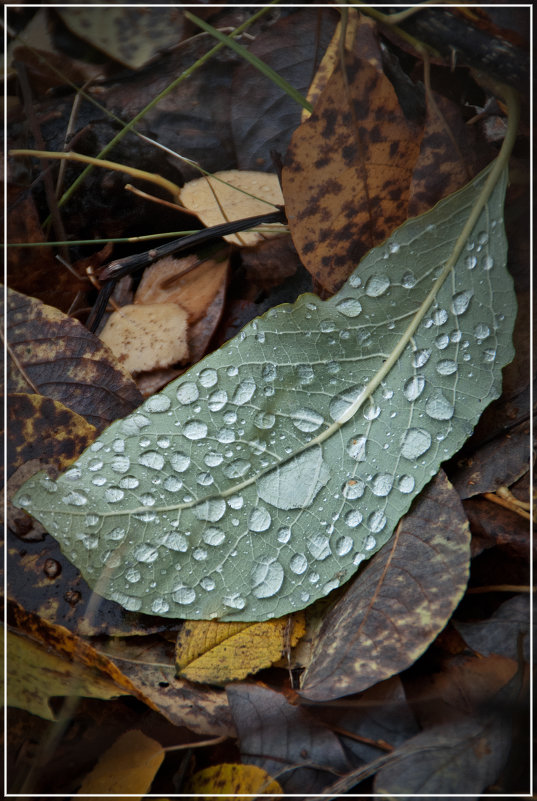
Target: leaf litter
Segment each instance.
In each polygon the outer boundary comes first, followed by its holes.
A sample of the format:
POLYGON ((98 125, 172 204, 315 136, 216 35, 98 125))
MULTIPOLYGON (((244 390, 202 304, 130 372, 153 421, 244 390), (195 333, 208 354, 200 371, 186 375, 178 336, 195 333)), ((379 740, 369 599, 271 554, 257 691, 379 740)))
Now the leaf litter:
MULTIPOLYGON (((173 678, 173 648, 170 648, 176 634, 172 629, 168 633, 161 626, 160 633, 149 634, 151 630, 155 632, 159 629, 154 626, 155 618, 148 618, 132 612, 123 612, 125 623, 129 619, 131 626, 134 621, 138 620, 138 629, 143 632, 144 628, 148 633, 142 638, 123 637, 120 639, 113 634, 115 628, 118 632, 122 626, 117 627, 117 623, 108 626, 109 635, 105 642, 101 640, 100 647, 109 653, 115 653, 117 668, 125 674, 129 674, 140 683, 137 697, 149 706, 160 709, 163 715, 176 722, 176 725, 180 727, 183 716, 187 713, 188 724, 195 730, 209 734, 219 731, 232 737, 234 736, 233 722, 229 717, 229 710, 221 691, 207 692, 198 684, 199 689, 194 689, 194 686, 185 681, 173 678), (144 652, 143 640, 145 640, 149 648, 150 637, 154 637, 153 653, 144 652), (187 711, 191 702, 193 705, 193 714, 189 715, 187 711), (123 649, 120 646, 120 642, 123 641, 123 649), (219 720, 222 724, 219 730, 219 720), (163 665, 168 665, 170 667, 164 668, 163 665), (123 660, 119 655, 123 653, 123 660)), ((290 787, 293 787, 293 777, 299 781, 295 786, 300 792, 304 791, 303 779, 310 781, 313 779, 313 783, 311 785, 313 792, 335 791, 336 786, 341 786, 346 782, 347 791, 367 775, 371 776, 375 771, 381 770, 379 775, 383 782, 382 787, 386 786, 389 792, 395 792, 399 786, 393 783, 393 774, 391 779, 386 772, 382 773, 382 765, 389 765, 390 755, 375 760, 375 754, 383 753, 382 737, 377 728, 378 746, 375 746, 375 728, 368 728, 369 724, 357 733, 358 737, 364 737, 364 742, 370 743, 363 747, 371 750, 364 752, 366 762, 370 763, 364 765, 363 760, 361 767, 357 767, 358 755, 351 756, 350 761, 338 768, 341 773, 346 774, 344 778, 333 784, 333 773, 315 773, 315 767, 305 767, 304 761, 311 763, 311 755, 315 752, 306 747, 307 738, 304 728, 288 729, 298 744, 302 743, 303 747, 300 754, 300 762, 289 759, 289 755, 280 749, 278 759, 272 763, 272 774, 276 777, 280 772, 281 776, 278 777, 285 791, 289 792, 290 787)), ((503 762, 505 753, 505 739, 494 736, 491 738, 485 734, 486 728, 481 728, 480 731, 483 732, 483 738, 476 740, 475 735, 479 738, 481 736, 476 728, 473 734, 466 735, 460 725, 450 732, 449 727, 451 725, 435 717, 434 712, 429 720, 423 718, 419 721, 422 728, 425 729, 424 734, 427 734, 429 731, 437 737, 438 753, 441 759, 442 749, 446 752, 448 741, 458 740, 462 745, 464 742, 468 746, 469 743, 480 742, 484 749, 490 749, 490 757, 485 770, 481 770, 481 764, 478 771, 473 771, 477 775, 478 793, 495 770, 497 776, 497 766, 503 762), (436 721, 437 728, 434 728, 436 721)), ((402 670, 406 659, 409 666, 403 676, 412 676, 414 668, 411 661, 415 660, 420 649, 419 643, 422 644, 422 649, 427 647, 429 642, 429 650, 417 659, 416 668, 418 672, 416 675, 431 672, 433 664, 447 664, 453 656, 442 650, 442 643, 447 642, 446 637, 451 637, 451 640, 455 641, 452 634, 449 633, 450 629, 435 638, 434 626, 426 632, 426 626, 420 634, 412 635, 410 638, 417 647, 419 649, 412 655, 412 646, 405 655, 405 649, 396 658, 393 669, 396 672, 402 670)), ((318 658, 312 664, 310 655, 302 659, 301 663, 295 662, 294 648, 286 656, 285 663, 290 671, 289 678, 284 678, 285 672, 281 671, 281 668, 271 667, 270 671, 261 674, 260 679, 268 677, 273 689, 272 698, 274 702, 283 697, 284 692, 290 700, 292 705, 299 705, 296 707, 299 712, 303 707, 305 699, 303 695, 294 694, 289 690, 289 686, 299 689, 302 684, 304 691, 308 684, 303 677, 302 682, 299 677, 305 666, 308 674, 311 676, 311 670, 318 658)), ((242 163, 241 166, 248 169, 258 169, 261 157, 264 163, 264 168, 271 168, 270 159, 267 158, 267 148, 262 144, 268 142, 274 131, 271 133, 262 124, 263 117, 267 117, 259 113, 258 108, 255 109, 255 124, 253 130, 249 125, 253 136, 243 137, 241 146, 239 158, 242 163), (254 152, 251 145, 255 145, 257 156, 254 159, 252 155, 254 152)), ((239 129, 237 126, 240 121, 241 125, 239 106, 236 105, 236 101, 241 104, 240 108, 247 109, 253 86, 256 86, 256 82, 259 86, 266 86, 258 77, 249 77, 247 82, 244 78, 249 70, 251 75, 251 66, 245 64, 244 67, 238 66, 236 62, 233 64, 233 57, 228 63, 230 65, 230 70, 225 74, 230 75, 234 73, 237 76, 244 74, 240 81, 234 81, 234 90, 232 94, 231 117, 237 136, 239 129)), ((235 166, 232 147, 230 149, 229 144, 207 150, 201 136, 202 126, 196 124, 196 108, 187 103, 192 124, 191 127, 190 140, 194 144, 197 138, 201 148, 199 153, 213 161, 211 164, 204 160, 203 165, 206 169, 229 169, 235 166)), ((345 608, 341 606, 345 594, 354 584, 349 584, 308 609, 307 616, 312 627, 316 619, 321 625, 311 629, 304 639, 310 643, 316 643, 323 621, 330 619, 330 614, 337 625, 337 613, 333 611, 345 608)), ((293 14, 296 12, 286 12, 282 19, 280 19, 275 27, 269 25, 259 36, 252 47, 259 54, 270 60, 271 51, 275 51, 274 40, 270 46, 266 44, 266 40, 271 38, 266 35, 274 31, 276 33, 276 40, 279 43, 284 42, 283 35, 289 35, 292 31, 293 35, 298 31, 296 24, 290 23, 290 20, 293 20, 293 14), (268 48, 264 55, 262 52, 263 47, 268 48), (285 17, 289 13, 289 18, 285 17)), ((453 780, 455 791, 467 791, 460 783, 465 781, 465 777, 475 768, 476 752, 467 746, 467 753, 463 755, 466 757, 465 767, 460 761, 457 763, 460 767, 459 775, 452 779, 447 774, 437 771, 439 778, 438 792, 445 793, 450 785, 449 781, 453 780)), ((463 556, 463 548, 457 555, 461 558, 461 568, 459 572, 454 568, 458 581, 461 582, 459 587, 456 579, 455 583, 458 586, 450 588, 451 592, 446 595, 446 608, 435 619, 440 627, 440 617, 444 615, 446 620, 449 616, 458 596, 463 591, 463 576, 468 564, 467 545, 465 546, 465 556, 463 556), (462 562, 466 562, 466 567, 462 567, 462 562)), ((480 607, 478 602, 483 596, 465 596, 462 606, 462 620, 470 609, 476 616, 477 620, 488 619, 490 612, 487 606, 480 607), (473 603, 468 607, 468 601, 471 598, 473 603)), ((404 791, 409 792, 413 786, 413 774, 417 775, 416 766, 420 761, 420 754, 423 754, 422 746, 418 740, 414 753, 417 754, 413 764, 412 759, 408 762, 408 767, 405 767, 405 776, 408 777, 408 782, 405 784, 404 791)), ((218 753, 218 747, 211 752, 216 763, 232 763, 237 761, 237 752, 231 746, 231 740, 223 752, 218 753)), ((319 484, 319 493, 324 492, 327 485, 323 483, 325 476, 323 466, 317 458, 311 464, 308 462, 308 467, 313 467, 317 482, 313 488, 315 490, 319 484)), ((485 141, 478 136, 470 143, 467 153, 469 157, 468 164, 471 173, 483 165, 472 166, 472 157, 485 141), (475 145, 478 140, 480 145, 475 145)), ((226 291, 224 284, 221 284, 210 306, 214 305, 217 310, 217 321, 222 311, 226 291)), ((437 162, 440 164, 440 172, 442 172, 442 167, 446 168, 443 174, 449 180, 451 176, 457 174, 456 158, 450 162, 448 158, 437 162), (447 167, 450 163, 454 166, 447 167)), ((258 717, 258 725, 262 733, 265 728, 268 734, 270 713, 267 707, 260 707, 260 716, 258 717)), ((280 493, 284 491, 285 481, 288 477, 287 475, 282 475, 282 480, 276 485, 269 483, 261 491, 273 496, 276 491, 280 493)), ((52 582, 61 592, 62 576, 66 575, 71 571, 76 575, 75 569, 64 559, 63 571, 52 582)), ((284 116, 278 119, 274 116, 275 128, 282 124, 282 137, 289 136, 298 124, 299 110, 297 111, 296 121, 290 125, 288 131, 284 133, 284 116)), ((233 712, 237 729, 245 723, 246 707, 235 707, 233 712)), ((383 552, 382 551, 372 561, 366 562, 360 568, 359 579, 367 581, 368 572, 374 567, 375 561, 383 552)), ((318 64, 333 31, 333 28, 323 29, 323 36, 325 36, 323 47, 318 51, 313 60, 318 64)), ((214 126, 215 136, 217 127, 221 135, 221 143, 229 142, 229 117, 226 124, 214 126)), ((498 662, 490 662, 490 669, 492 678, 496 674, 498 679, 497 686, 501 686, 504 678, 498 662)), ((331 749, 325 753, 328 771, 334 770, 339 759, 331 749)), ((450 119, 450 127, 456 130, 457 142, 461 145, 461 152, 465 152, 461 144, 464 139, 464 131, 457 128, 456 117, 450 119)), ((297 428, 297 432, 300 432, 291 416, 289 425, 294 426, 292 430, 295 436, 301 437, 305 435, 304 440, 310 438, 310 441, 316 437, 315 431, 305 432, 303 430, 299 435, 293 430, 297 428)), ((255 286, 246 285, 244 288, 245 293, 247 290, 251 299, 248 302, 254 307, 259 306, 259 300, 255 295, 255 286)), ((325 741, 323 738, 326 736, 320 732, 310 730, 312 738, 310 741, 313 748, 325 741)), ((46 617, 57 614, 54 605, 49 604, 42 604, 40 607, 40 614, 46 617)), ((350 742, 343 734, 337 732, 337 715, 335 720, 331 718, 336 732, 331 732, 336 739, 335 742, 342 742, 345 746, 350 742)), ((395 745, 399 747, 407 740, 410 743, 411 741, 407 739, 416 732, 409 728, 401 730, 405 732, 400 740, 394 740, 395 745)), ((226 89, 220 93, 220 102, 216 114, 220 114, 222 123, 226 115, 222 115, 226 100, 225 98, 226 89)), ((473 682, 478 680, 473 678, 474 675, 465 664, 461 666, 461 676, 466 674, 471 688, 473 682)), ((154 784, 154 789, 162 795, 168 795, 170 793, 169 785, 164 789, 162 783, 159 785, 158 774, 154 784)), ((330 698, 337 698, 339 692, 337 680, 334 682, 334 685, 327 691, 330 698)), ((449 111, 446 111, 443 97, 434 96, 438 105, 441 107, 445 118, 449 117, 449 111)), ((300 490, 297 495, 298 499, 303 504, 309 500, 310 496, 306 490, 300 490)), ((209 63, 205 67, 205 78, 209 81, 205 85, 214 84, 214 77, 211 77, 211 69, 209 63)), ((185 59, 185 66, 189 66, 186 62, 194 52, 192 49, 188 50, 188 42, 183 47, 183 55, 185 59)), ((29 295, 34 294, 32 290, 32 279, 30 274, 27 282, 23 284, 24 290, 29 295)), ((389 664, 388 652, 378 661, 384 671, 389 664)), ((358 694, 357 696, 347 696, 344 702, 345 705, 348 699, 351 704, 354 698, 366 697, 369 690, 358 694)), ((205 354, 204 345, 200 343, 197 353, 200 354, 193 358, 194 363, 205 354)), ((313 393, 316 391, 316 384, 304 384, 304 390, 309 386, 309 394, 311 398, 316 397, 313 393)), ((305 95, 311 81, 311 77, 298 86, 305 95)), ((302 19, 307 19, 306 28, 312 31, 311 21, 315 18, 310 14, 302 17, 302 19)), ((498 538, 494 539, 494 533, 489 541, 489 543, 494 543, 492 550, 489 554, 492 557, 497 547, 498 538)), ((485 575, 479 571, 475 572, 473 569, 473 579, 482 582, 485 575)), ((371 479, 368 479, 370 483, 366 482, 366 494, 374 484, 371 480, 377 476, 371 471, 371 479)), ((209 328, 202 338, 208 343, 207 337, 211 338, 215 329, 209 328)), ((484 694, 489 697, 495 693, 492 684, 488 686, 484 694)), ((423 589, 427 590, 427 576, 419 576, 419 581, 422 582, 423 589)), ((203 87, 203 83, 196 86, 193 83, 190 88, 200 96, 200 87, 203 87)), ((438 398, 435 401, 436 406, 429 407, 442 411, 442 401, 438 398)), ((310 401, 307 406, 304 402, 304 407, 316 411, 317 404, 310 401)), ((116 609, 121 612, 121 608, 112 602, 108 602, 108 610, 116 609)), ((324 701, 319 705, 326 708, 329 704, 337 704, 338 700, 324 701)), ((175 55, 162 56, 162 64, 164 65, 168 57, 170 64, 175 55)), ((244 743, 241 743, 243 751, 242 761, 248 761, 248 755, 244 748, 244 743)), ((421 381, 417 380, 413 384, 414 391, 419 392, 421 381)), ((486 161, 492 160, 484 155, 485 149, 481 146, 480 156, 486 161)), ((92 632, 91 621, 83 622, 87 631, 92 632)), ((510 570, 510 557, 507 555, 505 561, 507 572, 510 570)), ((350 684, 344 692, 356 692, 352 688, 358 685, 350 684)), ((292 54, 291 61, 295 57, 293 48, 281 51, 292 54)), ((486 503, 479 498, 464 503, 486 503)), ((377 583, 376 588, 382 588, 386 585, 386 580, 377 583)), ((312 49, 309 40, 305 51, 311 55, 312 49)), ((203 313, 200 316, 196 325, 205 323, 203 313)), ((214 341, 215 344, 222 344, 222 339, 218 340, 222 333, 218 334, 214 341)), ((396 597, 402 590, 396 585, 393 588, 396 597)), ((278 512, 292 514, 294 509, 283 509, 278 512)), ((447 519, 445 525, 452 531, 452 521, 447 519)), ((245 685, 240 680, 235 683, 235 687, 241 688, 245 685)), ((290 504, 292 502, 289 492, 287 495, 288 499, 281 503, 290 504)), ((213 472, 217 466, 199 472, 199 476, 202 472, 213 472)), ((359 455, 361 444, 358 442, 356 443, 356 453, 359 455)), ((205 103, 204 107, 208 112, 212 106, 211 103, 205 103)), ((174 126, 178 132, 183 127, 181 122, 174 126)), ((310 426, 314 424, 314 419, 310 414, 308 418, 310 426)), ((171 114, 174 110, 173 105, 170 105, 166 113, 171 114)), ((271 511, 270 502, 262 499, 263 504, 267 504, 267 508, 271 511)), ((343 635, 342 646, 345 649, 348 643, 343 635)), ((474 134, 477 132, 477 126, 467 129, 474 134)), ((210 527, 210 521, 202 521, 206 529, 210 527)), ((479 513, 474 513, 472 519, 479 521, 479 513)), ((473 306, 475 298, 479 296, 474 294, 469 306, 473 306)), ((387 682, 373 684, 372 690, 387 682)), ((520 574, 523 575, 522 563, 517 568, 520 574)), ((336 379, 335 373, 329 376, 328 381, 336 379)), ((70 793, 76 792, 77 787, 69 787, 70 793)), ((238 454, 236 461, 244 457, 244 453, 238 454)), ((490 525, 494 527, 494 517, 490 517, 490 525)), ((124 635, 129 631, 129 626, 124 626, 124 635)), ((312 75, 315 70, 311 70, 311 62, 307 67, 312 75)), ((235 278, 233 286, 237 286, 240 291, 240 284, 237 283, 235 278)), ((198 768, 208 762, 197 762, 198 768)), ((232 408, 233 402, 228 400, 228 408, 232 408)), ((439 503, 442 510, 444 507, 436 496, 436 502, 439 503)), ((258 537, 263 535, 263 531, 254 533, 258 537)), ((37 546, 37 543, 28 543, 28 547, 37 546)), ((518 787, 524 782, 521 774, 518 787)), ((433 321, 433 327, 443 324, 433 321)), ((415 368, 419 378, 421 368, 415 368)), ((336 667, 334 670, 340 675, 342 671, 336 667)), ((371 786, 366 784, 366 791, 371 791, 371 786)), ((427 192, 431 191, 434 200, 434 189, 427 189, 427 192)), ((138 93, 137 102, 141 101, 141 94, 138 93)), ((442 491, 444 493, 449 491, 445 485, 442 491)), ((256 331, 257 334, 265 333, 266 336, 267 331, 256 331)), ((378 682, 378 677, 371 678, 373 682, 378 682)), ((303 32, 301 34, 303 41, 307 42, 303 32)), ((513 476, 516 475, 516 465, 513 468, 513 476)), ((408 683, 402 692, 408 692, 408 683)), ((209 15, 211 24, 214 24, 214 19, 209 15)), ((307 371, 303 371, 303 377, 307 378, 307 371)), ((399 748, 396 748, 396 759, 398 758, 399 748)), ((183 765, 182 770, 184 770, 184 760, 177 764, 183 765)), ((270 574, 270 564, 265 575, 270 574)), ((424 177, 427 178, 427 170, 423 171, 424 177)), ((231 86, 227 78, 225 86, 231 86)), ((131 94, 131 102, 137 93, 131 94)), ((255 395, 250 402, 255 403, 256 400, 255 395)), ((315 447, 311 447, 311 452, 315 454, 315 447)), ((438 594, 438 600, 441 601, 441 591, 438 594)), ((501 428, 495 429, 500 436, 501 428)), ((206 12, 219 14, 222 11, 206 12)), ((346 749, 347 755, 351 755, 351 751, 346 749)), ((496 414, 501 425, 501 417, 498 417, 498 411, 496 414)), ((197 626, 194 621, 188 625, 197 626)), ((215 778, 209 779, 209 782, 218 780, 215 778)), ((342 399, 348 404, 349 398, 342 399)), ((230 448, 235 446, 233 443, 228 444, 230 448)), ((160 122, 164 121, 164 117, 160 116, 160 122)), ((219 521, 214 524, 214 527, 218 527, 219 521)), ((377 488, 381 486, 379 482, 375 485, 377 488)), ((442 575, 441 582, 445 579, 445 575, 442 575)), ((386 703, 389 704, 388 696, 386 696, 386 703)), ((247 121, 248 115, 244 115, 244 119, 247 121)), ((324 387, 319 384, 322 393, 324 387)), ((237 411, 243 410, 237 405, 237 411)), ((106 622, 102 630, 106 631, 106 622)), ((76 213, 71 219, 76 220, 76 213)), ((400 778, 396 773, 395 778, 397 780, 400 778)), ((180 144, 177 149, 182 152, 180 144)), ((99 630, 95 625, 93 631, 99 630)), ((308 650, 303 649, 304 656, 308 650)), ((154 75, 158 74, 158 70, 153 72, 154 75)), ((414 173, 414 181, 418 173, 414 173)), ((213 403, 218 403, 217 399, 214 399, 213 403)), ((214 415, 218 415, 218 411, 213 412, 214 415)), ((133 72, 132 77, 135 77, 137 74, 133 72)), ((439 154, 443 153, 440 146, 439 154)), ((235 263, 233 264, 233 270, 236 269, 235 263)), ((220 70, 223 76, 225 70, 220 70)), ((319 444, 324 447, 324 441, 319 444)), ((451 475, 451 465, 448 467, 451 475)), ((375 590, 372 590, 374 600, 375 590)), ((109 704, 116 702, 101 702, 109 704)), ((155 61, 155 64, 159 64, 159 60, 155 61)), ((200 114, 204 113, 200 107, 200 114)), ((400 625, 407 625, 399 621, 400 625)), ((438 138, 439 130, 435 135, 438 138)), ((425 133, 425 142, 428 133, 425 133)), ((48 539, 43 543, 46 546, 48 539)), ((49 583, 52 579, 46 578, 49 583)), ((457 552, 457 546, 455 545, 455 552, 457 552)), ((328 644, 330 643, 330 638, 327 639, 328 644)), ((447 157, 447 145, 445 151, 447 157)), ((243 257, 246 263, 246 255, 243 257)), ((47 299, 53 295, 47 295, 47 299)), ((354 323, 351 317, 351 325, 354 323)), ((194 352, 191 345, 191 353, 194 352)), ((505 510, 499 510, 508 514, 505 510)), ((444 341, 439 339, 440 344, 444 341)), ((419 573, 417 568, 414 572, 419 573)), ((256 687, 261 685, 250 685, 256 687)), ((281 727, 281 716, 280 716, 280 727, 281 727)), ((297 10, 297 13, 304 13, 297 10)), ((120 85, 116 84, 116 89, 120 85)), ((68 308, 64 306, 64 311, 68 308)), ((383 398, 383 403, 387 400, 383 398)), ((413 526, 413 522, 408 524, 413 526)), ((399 535, 401 541, 402 534, 399 535)), ((427 537, 422 538, 427 541, 427 537)), ((268 744, 270 737, 266 741, 268 744)), ((451 503, 446 500, 445 503, 451 503)), ((412 515, 409 520, 412 521, 412 515)), ((400 753, 403 756, 404 751, 400 753)), ((117 107, 121 107, 120 103, 117 107)), ((429 168, 429 176, 431 172, 429 168)), ((471 332, 473 336, 476 334, 471 332)), ((517 349, 519 345, 517 341, 517 349)), ((124 787, 120 791, 124 791, 124 787)))

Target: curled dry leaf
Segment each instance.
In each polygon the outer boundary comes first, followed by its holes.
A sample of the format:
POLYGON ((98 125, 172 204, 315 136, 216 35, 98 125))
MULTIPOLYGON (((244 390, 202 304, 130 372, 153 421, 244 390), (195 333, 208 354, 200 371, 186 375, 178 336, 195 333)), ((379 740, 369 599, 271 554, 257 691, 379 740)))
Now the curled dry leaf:
POLYGON ((227 623, 212 621, 197 621, 185 622, 179 634, 176 645, 176 661, 179 674, 191 681, 213 684, 224 684, 230 681, 238 680, 269 666, 280 659, 285 650, 295 646, 305 630, 304 613, 296 613, 295 615, 259 623, 227 623))
POLYGON ((135 373, 168 366, 177 362, 186 361, 188 357, 187 330, 188 324, 188 314, 175 303, 148 304, 128 305, 111 314, 100 335, 102 340, 115 355, 119 362, 131 373, 135 373))
POLYGON ((421 655, 445 625, 464 592, 468 576, 470 555, 470 536, 466 515, 456 492, 441 471, 402 522, 391 544, 378 553, 364 569, 358 581, 352 583, 325 618, 313 650, 311 662, 303 677, 301 693, 307 698, 319 701, 359 692, 408 667, 421 655))
MULTIPOLYGON (((181 190, 180 201, 183 206, 195 213, 205 225, 210 226, 247 217, 266 213, 284 204, 278 176, 274 174, 251 171, 230 170, 223 171, 188 182, 181 190)), ((240 245, 252 245, 268 236, 268 233, 248 233, 234 234, 224 237, 227 241, 240 245)), ((275 233, 281 233, 281 226, 277 226, 275 233)), ((263 229, 271 227, 264 224, 263 229)))
MULTIPOLYGON (((121 366, 102 342, 77 321, 35 299, 7 289, 8 392, 41 394, 57 400, 83 417, 100 431, 119 417, 126 415, 140 404, 142 397, 130 375, 121 366)), ((0 298, 0 312, 3 304, 0 298)))
POLYGON ((192 325, 205 316, 208 309, 222 286, 226 284, 229 267, 229 258, 200 260, 197 255, 190 255, 183 258, 164 257, 145 271, 135 295, 134 304, 176 303, 188 313, 189 324, 192 325))

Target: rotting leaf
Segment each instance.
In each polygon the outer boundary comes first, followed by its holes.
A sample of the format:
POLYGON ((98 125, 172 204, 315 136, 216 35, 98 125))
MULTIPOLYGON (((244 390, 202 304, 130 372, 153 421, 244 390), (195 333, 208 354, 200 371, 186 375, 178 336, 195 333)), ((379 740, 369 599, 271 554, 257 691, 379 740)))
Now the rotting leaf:
POLYGON ((347 758, 337 736, 326 726, 317 720, 314 714, 299 706, 294 706, 280 693, 259 685, 244 683, 228 685, 227 692, 232 713, 237 729, 243 762, 259 766, 272 775, 277 775, 285 793, 302 793, 322 792, 334 771, 345 773, 349 767, 347 758))
POLYGON ((178 636, 176 647, 176 662, 179 674, 190 681, 222 685, 228 682, 245 678, 248 674, 255 673, 279 660, 286 649, 294 647, 305 630, 304 616, 302 612, 295 615, 254 624, 242 623, 227 623, 212 621, 193 621, 185 623, 178 636))
MULTIPOLYGON (((141 402, 142 397, 131 377, 120 366, 106 347, 79 322, 37 300, 7 289, 8 392, 25 392, 44 395, 60 401, 66 406, 82 416, 100 431, 117 418, 130 412, 141 402)), ((3 313, 3 301, 0 301, 0 309, 3 313)))
POLYGON ((224 763, 206 768, 194 774, 188 783, 188 791, 202 801, 207 801, 217 793, 222 797, 231 799, 239 795, 254 795, 265 794, 282 795, 283 791, 279 783, 275 780, 265 771, 258 767, 250 765, 224 763))
POLYGON ((24 709, 33 714, 48 720, 55 720, 56 716, 50 705, 50 699, 55 696, 81 696, 108 699, 130 694, 130 691, 119 687, 103 674, 86 666, 73 664, 59 654, 27 638, 10 631, 6 631, 7 660, 7 702, 8 706, 24 709))
POLYGON ((382 241, 407 218, 408 197, 413 168, 419 152, 421 131, 405 118, 392 85, 377 65, 346 52, 345 74, 338 63, 310 118, 295 130, 284 164, 282 183, 288 221, 295 246, 305 266, 326 290, 334 292, 351 273, 359 259, 372 247, 382 241))
POLYGON ((84 779, 77 795, 120 794, 140 799, 147 793, 164 759, 165 752, 160 743, 138 730, 131 730, 120 736, 110 748, 102 754, 95 767, 84 779))
POLYGON ((461 447, 488 401, 500 394, 501 367, 512 358, 511 334, 516 302, 508 273, 502 215, 506 178, 501 161, 426 214, 402 225, 385 244, 371 251, 340 292, 326 302, 305 294, 294 304, 274 308, 124 420, 115 422, 56 483, 39 474, 18 491, 17 503, 44 523, 97 591, 131 610, 191 619, 264 620, 300 609, 344 583, 362 562, 388 541, 397 522, 443 461, 461 447), (492 192, 483 209, 483 185, 492 192))
POLYGON ((301 692, 306 698, 319 701, 359 692, 408 667, 422 654, 445 625, 464 592, 468 576, 470 556, 470 534, 465 514, 457 494, 441 472, 423 493, 409 514, 402 520, 397 534, 390 543, 363 568, 359 581, 354 582, 326 615, 312 653, 311 662, 303 677, 301 692))

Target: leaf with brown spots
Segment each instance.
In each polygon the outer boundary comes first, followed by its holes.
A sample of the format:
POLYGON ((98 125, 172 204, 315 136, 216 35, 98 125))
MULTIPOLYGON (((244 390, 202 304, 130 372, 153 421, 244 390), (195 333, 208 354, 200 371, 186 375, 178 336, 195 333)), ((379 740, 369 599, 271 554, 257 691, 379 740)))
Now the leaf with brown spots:
POLYGON ((265 771, 255 766, 239 764, 221 764, 208 767, 198 772, 191 778, 188 788, 189 792, 196 795, 202 801, 206 801, 210 798, 214 797, 214 793, 225 794, 224 798, 233 798, 239 795, 254 795, 263 794, 282 795, 281 786, 265 771))
POLYGON ((7 289, 7 304, 8 392, 41 394, 60 401, 71 410, 81 415, 100 432, 112 422, 134 410, 142 402, 142 397, 131 377, 124 371, 106 347, 92 334, 77 321, 35 299, 7 289))
POLYGON ((441 470, 433 482, 424 492, 412 510, 401 522, 399 532, 388 547, 381 550, 365 567, 358 581, 351 583, 345 593, 326 616, 313 650, 312 661, 304 675, 301 693, 307 698, 318 701, 331 699, 361 691, 407 668, 422 654, 446 624, 464 592, 468 576, 470 553, 470 535, 466 516, 457 494, 441 470))
POLYGON ((419 152, 421 134, 418 128, 404 117, 392 85, 376 64, 347 53, 344 73, 340 63, 334 71, 310 118, 297 129, 290 144, 282 174, 282 185, 289 225, 294 243, 304 264, 318 282, 329 292, 337 290, 367 251, 384 240, 406 218, 412 171, 419 152))

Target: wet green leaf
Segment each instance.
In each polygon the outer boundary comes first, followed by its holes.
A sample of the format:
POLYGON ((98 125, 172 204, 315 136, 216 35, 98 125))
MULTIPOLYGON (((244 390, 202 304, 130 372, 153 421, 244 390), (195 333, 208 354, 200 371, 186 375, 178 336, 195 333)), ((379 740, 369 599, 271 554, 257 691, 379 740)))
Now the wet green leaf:
POLYGON ((490 170, 425 214, 402 225, 385 243, 369 252, 341 290, 327 302, 306 294, 294 304, 275 307, 126 418, 114 423, 56 483, 39 473, 20 489, 16 502, 40 520, 96 591, 130 610, 181 618, 224 618, 228 620, 265 620, 302 608, 336 588, 387 541, 399 519, 442 463, 462 446, 486 405, 500 394, 501 369, 513 356, 511 335, 516 308, 512 282, 506 270, 506 244, 502 216, 506 177, 504 170, 470 233, 463 234, 490 170), (462 237, 462 250, 451 268, 455 243, 462 237))

